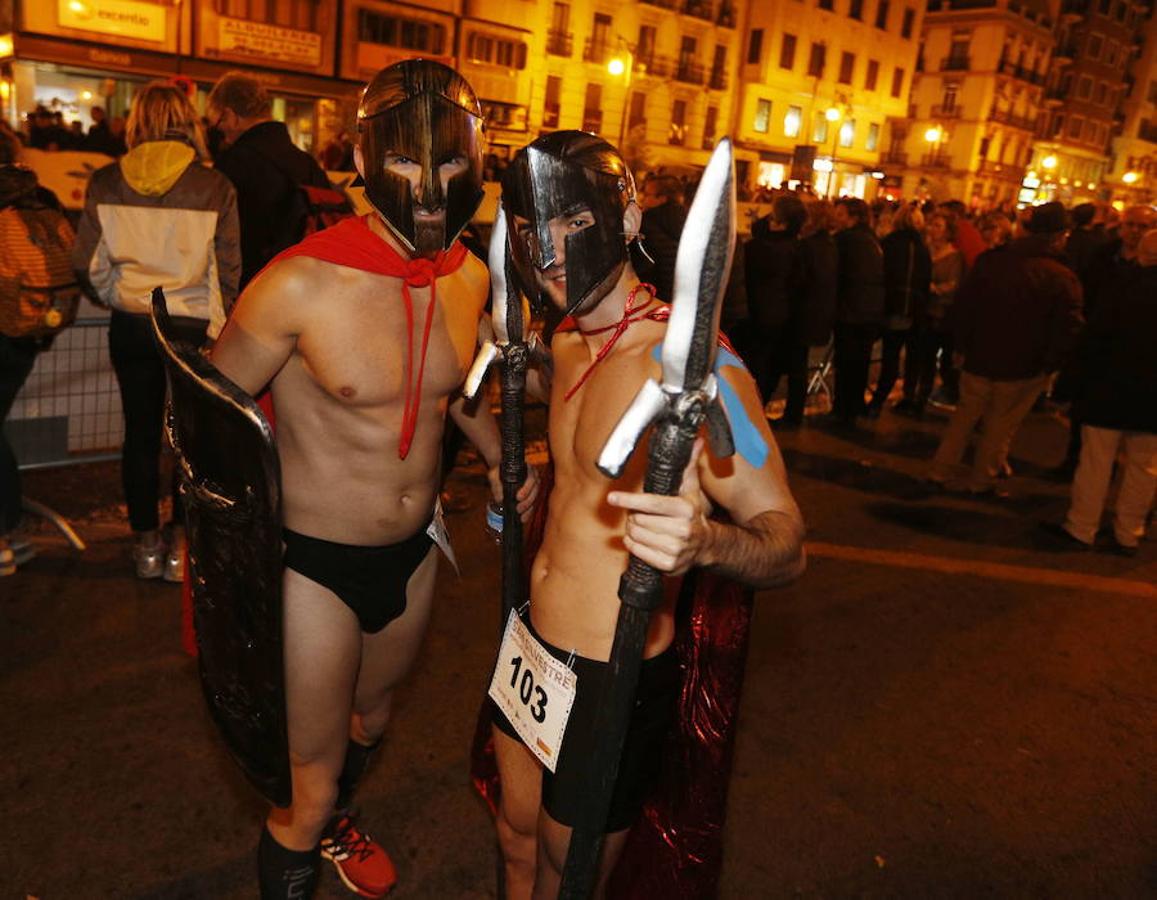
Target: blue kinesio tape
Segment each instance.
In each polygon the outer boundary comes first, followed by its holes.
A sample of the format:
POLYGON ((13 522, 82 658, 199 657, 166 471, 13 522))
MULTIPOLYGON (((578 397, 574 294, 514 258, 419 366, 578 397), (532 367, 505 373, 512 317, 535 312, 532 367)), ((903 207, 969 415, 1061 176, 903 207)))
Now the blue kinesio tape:
MULTIPOLYGON (((724 346, 718 346, 715 367, 721 400, 731 426, 732 434, 736 450, 744 461, 756 469, 761 468, 767 460, 769 448, 756 423, 752 420, 733 387, 722 377, 721 368, 728 366, 747 371, 743 362, 732 352, 724 346)), ((655 346, 652 356, 657 362, 661 362, 662 344, 655 346)))

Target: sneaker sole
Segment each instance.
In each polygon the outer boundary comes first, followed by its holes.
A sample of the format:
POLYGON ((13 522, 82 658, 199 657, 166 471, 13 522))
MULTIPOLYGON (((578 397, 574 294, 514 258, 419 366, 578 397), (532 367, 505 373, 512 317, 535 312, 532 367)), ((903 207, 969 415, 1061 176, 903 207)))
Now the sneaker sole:
POLYGON ((395 885, 392 884, 388 886, 380 893, 373 893, 359 887, 352 882, 346 875, 337 860, 331 856, 327 856, 323 850, 322 855, 333 863, 339 877, 346 888, 359 896, 373 899, 386 897, 395 885))

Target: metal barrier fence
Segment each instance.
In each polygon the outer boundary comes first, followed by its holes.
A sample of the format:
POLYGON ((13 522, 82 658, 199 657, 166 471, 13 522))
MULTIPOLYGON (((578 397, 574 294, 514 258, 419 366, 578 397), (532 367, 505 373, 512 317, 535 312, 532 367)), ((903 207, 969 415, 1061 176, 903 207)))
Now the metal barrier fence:
POLYGON ((107 333, 108 314, 86 305, 82 306, 83 318, 57 336, 51 348, 38 356, 33 370, 16 400, 4 427, 14 449, 20 468, 29 469, 118 458, 123 438, 123 419, 119 393, 108 353, 107 333))

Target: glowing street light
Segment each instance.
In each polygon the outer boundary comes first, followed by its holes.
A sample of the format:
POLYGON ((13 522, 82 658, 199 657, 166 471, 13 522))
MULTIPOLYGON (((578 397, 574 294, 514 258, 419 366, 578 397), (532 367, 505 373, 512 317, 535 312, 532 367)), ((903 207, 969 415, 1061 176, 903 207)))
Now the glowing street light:
POLYGON ((1056 168, 1057 164, 1057 156, 1050 154, 1042 159, 1041 162, 1042 167, 1050 171, 1056 168))
POLYGON ((841 113, 839 109, 833 106, 826 109, 824 114, 827 121, 833 123, 839 121, 841 117, 841 113))
POLYGON ((607 70, 612 77, 624 77, 623 107, 620 122, 618 146, 621 148, 625 138, 626 125, 633 71, 634 57, 631 47, 627 47, 624 54, 610 59, 607 64, 607 70))
POLYGON ((1138 173, 1134 171, 1127 171, 1122 177, 1122 181, 1126 184, 1133 184, 1137 182, 1140 177, 1138 173))
POLYGON ((925 131, 924 138, 929 144, 936 144, 943 138, 943 130, 938 126, 932 126, 925 131))
POLYGON ((624 60, 618 57, 613 57, 608 63, 608 72, 613 76, 617 77, 623 75, 627 68, 626 63, 624 60))

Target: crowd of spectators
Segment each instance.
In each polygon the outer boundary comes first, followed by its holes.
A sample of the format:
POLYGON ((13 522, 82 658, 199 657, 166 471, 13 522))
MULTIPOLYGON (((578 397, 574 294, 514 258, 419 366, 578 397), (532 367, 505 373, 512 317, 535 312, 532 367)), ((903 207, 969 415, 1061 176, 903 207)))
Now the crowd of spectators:
POLYGON ((922 419, 930 403, 952 414, 927 473, 928 482, 971 495, 1003 493, 997 479, 1011 474, 1008 449, 1026 414, 1049 400, 1070 412, 1071 434, 1064 462, 1051 474, 1073 482, 1073 509, 1064 523, 1045 523, 1046 532, 1080 550, 1098 545, 1125 555, 1135 552, 1157 487, 1157 359, 1151 315, 1157 306, 1152 255, 1157 253, 1157 213, 1152 206, 1132 206, 1119 213, 1110 207, 1084 203, 1069 210, 1056 201, 1012 212, 999 210, 973 215, 960 201, 868 204, 850 196, 830 202, 805 191, 770 195, 771 212, 755 221, 742 253, 746 310, 733 317, 732 328, 766 402, 771 400, 783 375, 788 379, 786 408, 772 426, 778 430, 800 427, 810 378, 809 348, 830 347, 819 368, 834 374, 831 412, 822 420, 844 430, 868 427, 887 408, 897 380, 904 386, 890 412, 922 419), (1114 528, 1098 536, 1097 526, 1118 451, 1127 459, 1114 528), (817 268, 817 248, 830 242, 834 245, 817 268), (979 433, 969 465, 963 465, 975 431, 979 433), (880 362, 876 384, 869 390, 873 360, 880 362))

